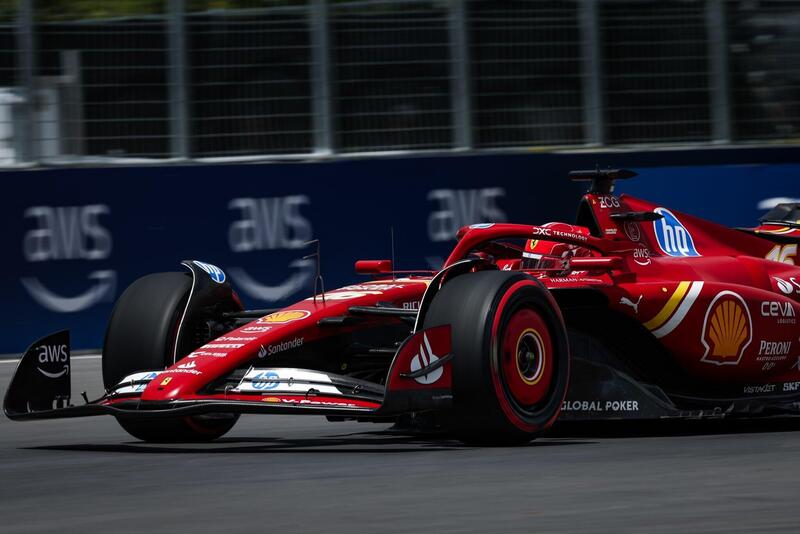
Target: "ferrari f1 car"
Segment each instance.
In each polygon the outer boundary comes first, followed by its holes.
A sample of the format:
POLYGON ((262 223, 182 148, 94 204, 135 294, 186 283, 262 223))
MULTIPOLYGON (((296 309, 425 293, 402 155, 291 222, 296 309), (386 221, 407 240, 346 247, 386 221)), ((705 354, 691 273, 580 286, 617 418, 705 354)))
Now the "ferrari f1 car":
POLYGON ((70 405, 69 332, 57 332, 34 343, 23 356, 5 397, 4 410, 9 419, 24 420, 110 414, 132 435, 146 441, 211 440, 228 432, 242 413, 321 414, 332 420, 405 421, 428 418, 467 443, 522 443, 545 432, 557 419, 576 420, 748 417, 800 412, 800 327, 800 268, 793 264, 800 237, 800 204, 782 204, 767 214, 756 229, 731 229, 639 199, 613 195, 614 180, 635 176, 630 170, 573 171, 572 179, 592 181, 580 203, 575 224, 477 224, 460 229, 455 247, 440 271, 395 272, 391 260, 358 260, 354 269, 372 279, 330 291, 315 291, 312 296, 278 311, 244 310, 221 269, 199 261, 183 261, 188 272, 151 274, 136 281, 120 296, 109 321, 102 353, 103 397, 84 404, 70 405))

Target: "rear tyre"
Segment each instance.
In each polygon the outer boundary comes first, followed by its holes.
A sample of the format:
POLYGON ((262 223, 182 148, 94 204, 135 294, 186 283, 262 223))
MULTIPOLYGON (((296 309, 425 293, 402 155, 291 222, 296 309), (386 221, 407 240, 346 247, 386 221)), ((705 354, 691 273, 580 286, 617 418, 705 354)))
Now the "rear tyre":
MULTIPOLYGON (((179 323, 191 289, 191 275, 182 273, 157 273, 140 278, 131 284, 119 298, 112 313, 106 332, 102 360, 103 380, 107 389, 115 385, 127 375, 144 370, 163 369, 173 364, 173 355, 179 323)), ((210 441, 227 433, 237 421, 238 414, 211 414, 161 420, 146 420, 117 418, 120 425, 132 436, 145 441, 158 442, 177 442, 210 441)))
POLYGON ((445 284, 434 299, 424 321, 424 328, 450 324, 452 329, 453 403, 451 426, 456 436, 464 442, 485 445, 509 445, 526 443, 548 429, 558 416, 567 389, 570 359, 566 330, 555 300, 541 283, 524 274, 499 271, 483 271, 460 276, 445 284))

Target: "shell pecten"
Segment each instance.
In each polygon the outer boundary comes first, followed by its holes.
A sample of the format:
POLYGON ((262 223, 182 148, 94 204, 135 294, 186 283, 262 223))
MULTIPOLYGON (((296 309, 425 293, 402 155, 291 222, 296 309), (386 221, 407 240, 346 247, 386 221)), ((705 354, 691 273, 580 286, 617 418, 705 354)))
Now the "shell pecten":
POLYGON ((741 305, 736 300, 721 300, 711 314, 708 332, 708 338, 713 343, 712 355, 723 358, 736 358, 743 343, 749 336, 749 322, 741 305))

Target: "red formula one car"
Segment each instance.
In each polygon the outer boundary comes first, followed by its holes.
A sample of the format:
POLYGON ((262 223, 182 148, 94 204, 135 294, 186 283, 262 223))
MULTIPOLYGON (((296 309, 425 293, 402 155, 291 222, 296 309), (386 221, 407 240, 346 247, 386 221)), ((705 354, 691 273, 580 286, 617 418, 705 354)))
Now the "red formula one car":
POLYGON ((614 180, 634 176, 629 170, 571 172, 572 179, 591 180, 589 192, 581 199, 576 224, 478 224, 460 229, 457 244, 440 272, 396 273, 388 260, 356 262, 356 271, 374 279, 312 296, 278 311, 244 310, 221 269, 198 261, 183 262, 189 273, 156 273, 137 280, 121 295, 110 319, 103 349, 102 370, 106 393, 96 401, 70 406, 69 333, 57 333, 35 342, 23 357, 6 395, 4 410, 9 418, 19 420, 110 414, 136 438, 155 441, 209 440, 225 434, 242 413, 322 414, 333 420, 436 422, 464 441, 480 443, 524 443, 548 429, 557 418, 571 420, 736 417, 797 413, 800 409, 800 353, 797 317, 800 307, 800 270, 793 262, 800 236, 800 205, 782 204, 766 215, 758 229, 730 229, 632 197, 612 195, 614 180))

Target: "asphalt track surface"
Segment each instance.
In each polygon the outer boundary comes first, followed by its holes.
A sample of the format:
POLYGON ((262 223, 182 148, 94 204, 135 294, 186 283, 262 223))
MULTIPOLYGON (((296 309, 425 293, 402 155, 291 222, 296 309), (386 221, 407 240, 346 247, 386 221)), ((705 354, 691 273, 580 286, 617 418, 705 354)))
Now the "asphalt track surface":
MULTIPOLYGON (((327 422, 319 416, 244 416, 234 430, 219 442, 203 445, 149 445, 131 439, 109 417, 16 423, 3 419, 0 423, 0 532, 262 532, 266 533, 347 532, 729 532, 800 531, 800 432, 790 431, 798 424, 776 423, 707 429, 695 427, 609 435, 592 430, 540 439, 529 446, 513 448, 471 448, 452 441, 400 436, 387 432, 387 425, 327 422)), ((100 391, 99 358, 73 359, 73 403, 84 388, 92 394, 100 391)), ((1 395, 16 364, 0 362, 1 395)))

